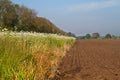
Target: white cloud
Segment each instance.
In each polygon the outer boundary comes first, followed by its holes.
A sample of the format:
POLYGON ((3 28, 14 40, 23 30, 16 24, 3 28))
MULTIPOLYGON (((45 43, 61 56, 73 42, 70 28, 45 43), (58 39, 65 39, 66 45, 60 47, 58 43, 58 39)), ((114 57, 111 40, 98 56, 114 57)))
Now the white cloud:
POLYGON ((94 2, 86 3, 75 5, 70 6, 67 8, 71 11, 91 11, 100 9, 105 8, 112 7, 118 4, 117 3, 118 0, 106 0, 108 1, 98 2, 94 2))

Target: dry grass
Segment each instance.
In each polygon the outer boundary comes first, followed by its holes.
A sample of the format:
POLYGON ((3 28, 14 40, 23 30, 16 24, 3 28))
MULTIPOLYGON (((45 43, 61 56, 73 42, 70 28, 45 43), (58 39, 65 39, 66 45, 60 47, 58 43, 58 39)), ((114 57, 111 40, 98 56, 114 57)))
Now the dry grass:
POLYGON ((60 62, 62 57, 66 54, 65 53, 75 41, 75 39, 73 38, 61 36, 50 34, 29 33, 12 33, 14 32, 9 33, 4 32, 0 32, 0 79, 3 80, 51 80, 55 75, 56 70, 57 72, 57 68, 60 62))

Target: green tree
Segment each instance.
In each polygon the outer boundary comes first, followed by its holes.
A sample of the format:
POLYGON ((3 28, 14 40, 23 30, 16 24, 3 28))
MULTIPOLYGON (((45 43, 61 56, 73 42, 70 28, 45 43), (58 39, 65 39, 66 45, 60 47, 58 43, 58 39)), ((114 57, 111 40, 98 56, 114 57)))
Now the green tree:
POLYGON ((6 26, 11 29, 12 28, 16 25, 18 21, 17 17, 19 16, 16 14, 15 7, 11 2, 10 0, 0 0, 0 21, 1 23, 0 24, 6 26))
POLYGON ((78 36, 77 39, 85 39, 85 36, 78 36))
POLYGON ((107 39, 111 39, 112 38, 111 34, 106 34, 105 37, 107 39))
POLYGON ((85 38, 87 39, 91 39, 91 35, 90 34, 86 34, 85 38))
POLYGON ((74 34, 70 32, 68 32, 67 35, 72 37, 76 37, 75 34, 74 34))

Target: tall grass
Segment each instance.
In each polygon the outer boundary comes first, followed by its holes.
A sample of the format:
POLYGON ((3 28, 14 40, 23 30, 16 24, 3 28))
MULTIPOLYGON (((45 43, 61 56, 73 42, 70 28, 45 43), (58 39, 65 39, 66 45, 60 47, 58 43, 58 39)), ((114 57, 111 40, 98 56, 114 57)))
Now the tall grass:
POLYGON ((55 76, 55 72, 57 71, 58 64, 60 63, 61 59, 65 54, 65 53, 75 41, 75 39, 70 37, 59 36, 54 34, 48 34, 30 33, 26 33, 4 32, 0 32, 0 80, 50 80, 55 76))

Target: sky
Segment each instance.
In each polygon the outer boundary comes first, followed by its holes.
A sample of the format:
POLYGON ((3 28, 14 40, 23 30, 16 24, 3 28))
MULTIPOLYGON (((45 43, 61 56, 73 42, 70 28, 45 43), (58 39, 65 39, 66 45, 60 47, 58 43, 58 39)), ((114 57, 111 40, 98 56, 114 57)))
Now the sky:
POLYGON ((37 13, 38 16, 47 18, 48 19, 52 22, 58 27, 63 30, 67 32, 71 32, 79 36, 80 35, 84 35, 88 33, 93 34, 91 33, 97 32, 101 34, 102 35, 104 35, 108 33, 115 35, 120 35, 120 0, 10 0, 14 3, 18 3, 17 4, 23 5, 31 9, 34 9, 37 13))

